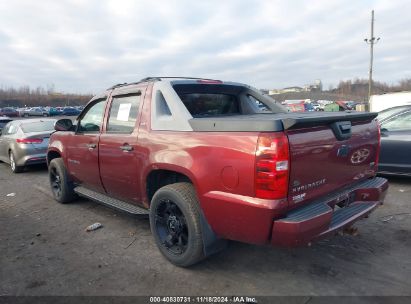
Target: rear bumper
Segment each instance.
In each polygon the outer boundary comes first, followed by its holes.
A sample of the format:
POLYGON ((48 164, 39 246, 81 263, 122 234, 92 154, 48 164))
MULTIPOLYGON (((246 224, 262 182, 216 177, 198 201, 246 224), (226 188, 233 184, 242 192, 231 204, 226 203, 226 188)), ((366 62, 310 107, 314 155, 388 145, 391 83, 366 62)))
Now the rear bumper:
POLYGON ((27 166, 31 165, 40 164, 46 163, 46 154, 44 153, 37 153, 35 154, 23 155, 19 157, 16 161, 16 164, 19 166, 27 166))
POLYGON ((46 163, 46 157, 48 145, 48 140, 43 140, 42 144, 22 144, 24 143, 15 144, 11 148, 15 157, 15 161, 17 166, 26 166, 30 165, 46 163))
POLYGON ((294 246, 303 245, 319 238, 324 237, 352 224, 356 221, 366 216, 382 203, 385 197, 388 186, 387 179, 376 177, 353 185, 297 209, 287 212, 288 200, 268 200, 217 191, 209 192, 200 198, 202 208, 208 223, 216 235, 221 238, 256 244, 270 244, 282 246, 294 246), (346 208, 338 208, 337 203, 346 202, 346 208))
POLYGON ((383 202, 388 188, 388 183, 386 179, 377 176, 376 178, 362 182, 354 186, 292 211, 288 213, 284 218, 274 221, 272 231, 271 243, 274 245, 285 246, 289 247, 307 244, 311 241, 325 237, 351 225, 358 220, 365 217, 383 202), (339 203, 345 204, 341 208, 336 205, 339 203))

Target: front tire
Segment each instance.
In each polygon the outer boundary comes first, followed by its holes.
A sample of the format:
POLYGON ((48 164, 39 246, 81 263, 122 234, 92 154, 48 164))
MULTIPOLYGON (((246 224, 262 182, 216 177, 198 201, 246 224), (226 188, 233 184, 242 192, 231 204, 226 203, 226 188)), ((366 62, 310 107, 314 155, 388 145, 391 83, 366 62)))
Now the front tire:
POLYGON ((76 196, 75 192, 73 191, 74 187, 72 183, 69 179, 64 163, 64 161, 60 158, 56 158, 50 161, 49 168, 49 179, 52 192, 55 199, 56 200, 61 203, 68 203, 74 200, 76 196))
POLYGON ((16 164, 15 157, 12 151, 10 151, 9 155, 10 167, 13 173, 20 173, 24 171, 24 166, 19 166, 16 164))
POLYGON ((200 217, 200 208, 194 187, 191 183, 182 182, 165 186, 161 188, 154 194, 150 208, 150 227, 156 243, 162 254, 172 263, 181 267, 186 267, 201 261, 204 257, 200 217))

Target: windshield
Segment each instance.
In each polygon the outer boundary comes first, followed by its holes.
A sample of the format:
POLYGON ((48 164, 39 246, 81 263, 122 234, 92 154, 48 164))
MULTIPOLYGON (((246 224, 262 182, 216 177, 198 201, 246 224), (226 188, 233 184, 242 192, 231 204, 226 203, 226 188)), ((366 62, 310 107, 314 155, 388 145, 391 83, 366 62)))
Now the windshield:
POLYGON ((41 132, 54 131, 54 125, 55 121, 40 121, 36 122, 24 123, 20 126, 24 133, 41 132))

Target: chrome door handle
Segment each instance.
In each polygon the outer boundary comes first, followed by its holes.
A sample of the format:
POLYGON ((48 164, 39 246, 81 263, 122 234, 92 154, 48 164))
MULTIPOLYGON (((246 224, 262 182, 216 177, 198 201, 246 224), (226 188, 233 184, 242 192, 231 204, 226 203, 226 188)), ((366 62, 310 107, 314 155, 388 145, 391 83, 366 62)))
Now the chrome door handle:
POLYGON ((91 144, 87 144, 88 149, 91 150, 95 149, 97 146, 96 144, 92 143, 91 144))
POLYGON ((134 149, 131 145, 125 144, 123 146, 119 146, 121 147, 119 148, 125 152, 129 152, 133 150, 134 149))

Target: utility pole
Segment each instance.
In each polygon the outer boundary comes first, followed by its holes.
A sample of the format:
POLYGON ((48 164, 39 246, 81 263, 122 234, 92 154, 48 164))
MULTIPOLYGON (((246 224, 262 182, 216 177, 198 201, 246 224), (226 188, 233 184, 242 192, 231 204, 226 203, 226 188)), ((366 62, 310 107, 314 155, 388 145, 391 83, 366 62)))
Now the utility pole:
POLYGON ((369 73, 369 77, 368 96, 368 102, 367 100, 368 109, 370 108, 370 104, 369 103, 372 92, 372 84, 373 60, 373 56, 374 44, 379 43, 377 42, 381 39, 378 37, 379 38, 374 37, 374 10, 372 10, 371 15, 371 25, 370 38, 365 38, 364 41, 368 44, 370 45, 370 58, 369 73))

